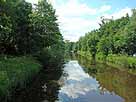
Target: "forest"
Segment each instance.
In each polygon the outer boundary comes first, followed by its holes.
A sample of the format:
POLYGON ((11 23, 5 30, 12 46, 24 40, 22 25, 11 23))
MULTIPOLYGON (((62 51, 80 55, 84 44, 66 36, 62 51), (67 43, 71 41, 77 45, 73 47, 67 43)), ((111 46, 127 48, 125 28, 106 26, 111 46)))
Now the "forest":
POLYGON ((127 15, 119 19, 107 19, 103 17, 101 17, 101 19, 100 28, 86 33, 85 36, 81 37, 80 37, 79 41, 75 42, 67 42, 66 47, 67 47, 67 51, 71 52, 77 52, 77 53, 97 61, 108 62, 106 61, 113 63, 111 64, 115 64, 127 67, 131 69, 135 69, 136 67, 136 57, 135 59, 136 53, 136 9, 133 9, 132 12, 133 12, 132 16, 127 15), (89 56, 91 57, 88 57, 89 56))

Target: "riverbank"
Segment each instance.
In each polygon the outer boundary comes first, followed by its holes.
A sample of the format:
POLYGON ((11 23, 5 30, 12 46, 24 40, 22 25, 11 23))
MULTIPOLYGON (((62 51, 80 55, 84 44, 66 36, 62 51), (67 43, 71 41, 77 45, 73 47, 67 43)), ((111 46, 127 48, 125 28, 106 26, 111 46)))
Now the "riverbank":
MULTIPOLYGON (((106 64, 116 68, 118 68, 122 70, 128 70, 129 73, 136 74, 136 57, 127 56, 123 55, 114 55, 112 54, 108 56, 106 62, 107 60, 106 64)), ((80 52, 82 51, 78 52, 79 55, 83 56, 89 60, 92 60, 91 54, 88 52, 82 52, 84 51, 80 52)), ((104 59, 102 55, 101 54, 97 54, 96 57, 96 61, 102 63, 104 63, 104 59)))
POLYGON ((26 86, 32 79, 41 69, 41 65, 32 57, 28 57, 22 56, 24 57, 0 57, 0 101, 6 101, 9 97, 10 99, 11 94, 17 89, 21 89, 26 87, 26 86))

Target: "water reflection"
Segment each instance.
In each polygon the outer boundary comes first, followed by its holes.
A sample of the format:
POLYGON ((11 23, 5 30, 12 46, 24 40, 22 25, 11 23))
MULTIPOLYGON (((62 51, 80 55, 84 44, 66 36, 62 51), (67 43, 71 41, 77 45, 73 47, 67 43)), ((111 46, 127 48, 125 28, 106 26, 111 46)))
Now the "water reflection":
POLYGON ((136 76, 130 74, 126 71, 122 71, 118 69, 109 67, 109 66, 103 64, 97 63, 96 65, 92 65, 90 61, 83 57, 79 56, 72 56, 72 55, 66 58, 67 61, 65 65, 64 63, 63 74, 61 70, 43 70, 33 82, 31 86, 26 89, 25 91, 17 92, 15 96, 11 102, 136 102, 136 76))
POLYGON ((19 91, 17 90, 15 94, 9 102, 55 102, 55 100, 58 100, 58 93, 60 92, 58 92, 60 88, 59 89, 60 85, 58 84, 58 80, 59 80, 62 73, 62 70, 54 70, 50 69, 52 70, 42 70, 34 80, 33 79, 32 85, 29 86, 25 89, 19 90, 19 91))
POLYGON ((66 65, 65 63, 64 72, 65 73, 69 74, 66 76, 62 76, 61 80, 61 82, 63 78, 63 82, 64 81, 62 86, 59 92, 59 102, 123 102, 124 100, 124 99, 112 92, 112 93, 105 89, 101 87, 100 83, 94 78, 90 76, 88 75, 90 74, 85 73, 83 69, 78 63, 78 61, 69 61, 66 65))
POLYGON ((86 67, 85 70, 90 75, 94 77, 98 80, 100 85, 102 89, 103 91, 103 89, 107 89, 110 93, 116 93, 114 94, 118 95, 124 99, 124 102, 136 102, 136 75, 129 74, 128 72, 123 70, 123 71, 103 64, 97 63, 95 66, 90 64, 90 61, 84 58, 85 57, 78 56, 73 58, 76 59, 79 61, 79 62, 81 66, 86 67))

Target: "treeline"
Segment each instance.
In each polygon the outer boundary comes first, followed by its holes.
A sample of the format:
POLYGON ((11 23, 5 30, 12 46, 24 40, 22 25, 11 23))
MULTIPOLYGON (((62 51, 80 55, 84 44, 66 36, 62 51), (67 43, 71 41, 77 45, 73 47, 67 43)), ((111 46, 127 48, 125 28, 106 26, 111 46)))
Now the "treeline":
POLYGON ((68 45, 72 45, 71 44, 74 46, 70 47, 72 46, 68 47, 72 49, 69 49, 75 52, 86 52, 90 53, 94 60, 97 54, 100 55, 101 55, 106 59, 109 54, 113 54, 122 55, 132 56, 136 54, 136 11, 134 8, 132 11, 133 13, 131 17, 127 14, 123 17, 119 19, 116 20, 112 19, 104 19, 106 18, 102 17, 101 25, 100 23, 100 28, 87 33, 86 34, 85 36, 80 38, 79 41, 74 44, 72 43, 68 45))
POLYGON ((47 0, 41 0, 36 4, 32 6, 32 4, 27 2, 24 0, 1 0, 0 3, 0 54, 20 55, 33 54, 37 53, 45 48, 49 48, 53 46, 56 46, 60 48, 63 46, 63 39, 61 33, 60 33, 57 21, 57 16, 55 15, 55 11, 52 6, 52 5, 47 2, 47 0))

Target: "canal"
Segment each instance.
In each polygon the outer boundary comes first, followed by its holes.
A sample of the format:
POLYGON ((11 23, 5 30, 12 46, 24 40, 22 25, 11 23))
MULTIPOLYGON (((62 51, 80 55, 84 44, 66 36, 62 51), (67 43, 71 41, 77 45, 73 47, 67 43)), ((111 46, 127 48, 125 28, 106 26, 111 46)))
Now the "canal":
POLYGON ((62 67, 62 70, 50 70, 46 71, 46 70, 40 72, 38 76, 28 88, 24 90, 20 91, 16 93, 16 97, 12 99, 12 102, 136 102, 136 76, 128 73, 127 71, 115 68, 109 66, 104 64, 98 63, 96 65, 92 65, 90 61, 83 57, 79 56, 73 56, 69 58, 68 57, 65 63, 62 67))

